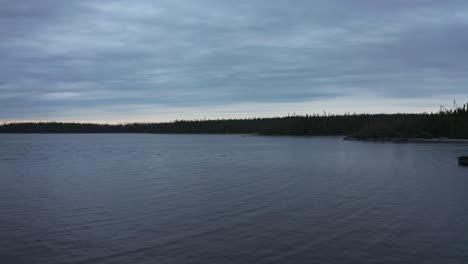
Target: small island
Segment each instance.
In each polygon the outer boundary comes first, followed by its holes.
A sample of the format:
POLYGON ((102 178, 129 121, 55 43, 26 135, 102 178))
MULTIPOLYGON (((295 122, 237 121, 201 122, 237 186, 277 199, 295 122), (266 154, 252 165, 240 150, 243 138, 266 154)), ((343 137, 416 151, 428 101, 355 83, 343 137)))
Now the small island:
POLYGON ((468 156, 462 156, 458 157, 458 164, 461 166, 468 166, 468 156))

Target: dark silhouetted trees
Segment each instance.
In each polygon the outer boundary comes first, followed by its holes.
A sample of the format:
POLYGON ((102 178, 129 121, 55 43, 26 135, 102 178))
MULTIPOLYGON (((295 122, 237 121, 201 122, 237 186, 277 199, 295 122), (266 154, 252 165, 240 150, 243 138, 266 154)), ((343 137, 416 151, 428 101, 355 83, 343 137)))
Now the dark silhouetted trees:
POLYGON ((452 110, 445 110, 435 113, 409 114, 363 114, 327 115, 308 115, 302 116, 296 115, 284 117, 268 118, 234 119, 200 120, 193 121, 185 120, 163 123, 139 123, 112 125, 104 124, 60 123, 61 122, 15 123, 0 125, 0 133, 189 133, 194 134, 198 133, 243 134, 255 133, 265 135, 348 135, 358 138, 374 138, 387 137, 410 138, 435 138, 439 137, 456 138, 468 138, 468 105, 452 110))

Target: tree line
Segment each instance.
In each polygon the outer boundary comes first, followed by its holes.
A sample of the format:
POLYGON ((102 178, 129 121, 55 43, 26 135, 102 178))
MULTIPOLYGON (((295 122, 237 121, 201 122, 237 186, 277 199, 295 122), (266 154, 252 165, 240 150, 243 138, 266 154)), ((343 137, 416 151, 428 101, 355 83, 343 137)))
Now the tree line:
POLYGON ((229 119, 203 120, 180 120, 172 122, 156 123, 103 124, 50 122, 6 123, 0 126, 0 133, 170 133, 211 134, 247 134, 251 133, 265 135, 346 135, 358 138, 380 138, 384 137, 399 138, 434 138, 443 137, 468 139, 468 104, 450 110, 442 109, 438 112, 413 114, 406 113, 392 114, 353 114, 335 115, 331 114, 297 115, 284 117, 264 118, 229 119))

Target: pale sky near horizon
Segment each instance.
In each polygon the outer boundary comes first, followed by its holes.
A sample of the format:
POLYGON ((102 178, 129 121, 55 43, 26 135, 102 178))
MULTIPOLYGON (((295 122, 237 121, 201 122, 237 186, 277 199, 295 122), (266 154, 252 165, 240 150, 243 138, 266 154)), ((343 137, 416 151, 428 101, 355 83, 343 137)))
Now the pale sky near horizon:
POLYGON ((441 104, 452 107, 454 98, 460 105, 468 101, 468 1, 412 0, 377 1, 373 0, 322 0, 318 1, 304 0, 206 0, 106 1, 84 0, 0 0, 0 120, 107 122, 164 121, 177 119, 263 117, 292 114, 362 112, 376 113, 437 111, 441 104))

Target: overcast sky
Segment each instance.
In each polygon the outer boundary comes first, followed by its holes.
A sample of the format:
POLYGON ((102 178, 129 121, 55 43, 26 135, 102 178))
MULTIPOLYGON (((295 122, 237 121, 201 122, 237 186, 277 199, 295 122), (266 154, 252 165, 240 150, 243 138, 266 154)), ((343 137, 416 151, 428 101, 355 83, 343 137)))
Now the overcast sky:
POLYGON ((267 116, 284 115, 288 113, 347 112, 401 112, 436 111, 440 104, 451 105, 456 98, 460 103, 468 101, 468 1, 425 0, 340 0, 293 0, 160 0, 156 1, 34 0, 0 0, 0 120, 48 120, 114 122, 137 121, 159 121, 185 118, 267 116))

